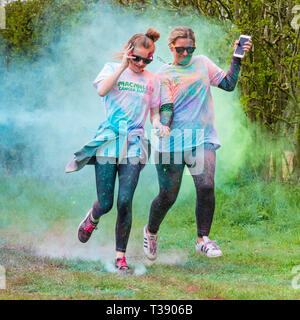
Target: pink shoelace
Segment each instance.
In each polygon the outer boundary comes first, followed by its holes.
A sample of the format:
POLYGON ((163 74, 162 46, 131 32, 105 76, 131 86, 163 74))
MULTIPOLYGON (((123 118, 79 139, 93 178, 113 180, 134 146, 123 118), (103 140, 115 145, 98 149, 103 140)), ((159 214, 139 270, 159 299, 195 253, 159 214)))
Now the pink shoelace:
POLYGON ((129 269, 128 265, 127 264, 126 259, 124 256, 121 260, 117 261, 118 268, 121 269, 129 269))
POLYGON ((97 227, 93 225, 89 222, 88 223, 85 229, 84 229, 86 232, 90 233, 95 229, 99 229, 97 227))

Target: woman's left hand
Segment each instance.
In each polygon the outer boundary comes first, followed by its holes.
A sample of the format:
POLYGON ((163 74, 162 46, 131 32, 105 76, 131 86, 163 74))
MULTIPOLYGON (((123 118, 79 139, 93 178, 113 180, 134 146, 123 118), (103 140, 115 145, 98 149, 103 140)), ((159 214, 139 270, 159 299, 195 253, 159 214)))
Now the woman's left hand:
MULTIPOLYGON (((249 51, 252 46, 252 40, 250 39, 244 44, 243 49, 245 52, 246 53, 249 51)), ((234 52, 237 47, 239 43, 239 40, 236 40, 234 46, 234 52)))

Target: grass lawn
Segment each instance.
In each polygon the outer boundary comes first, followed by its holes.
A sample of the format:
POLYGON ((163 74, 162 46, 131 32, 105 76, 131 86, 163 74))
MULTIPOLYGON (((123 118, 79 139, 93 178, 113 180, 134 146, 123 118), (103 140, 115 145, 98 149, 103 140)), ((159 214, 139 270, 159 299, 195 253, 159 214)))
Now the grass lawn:
POLYGON ((210 237, 216 240, 223 250, 223 256, 215 259, 210 259, 195 253, 194 246, 196 231, 194 211, 195 196, 190 177, 186 176, 178 199, 161 226, 159 234, 159 257, 155 263, 148 262, 142 251, 142 229, 147 220, 147 216, 151 200, 155 196, 157 187, 153 187, 144 176, 144 185, 139 184, 135 195, 133 211, 134 217, 127 255, 128 264, 135 270, 133 275, 123 276, 113 272, 115 208, 101 220, 101 225, 87 245, 78 242, 76 233, 78 224, 94 199, 95 193, 94 186, 88 181, 79 188, 61 181, 48 180, 29 178, 5 177, 0 187, 0 264, 6 268, 6 290, 0 290, 0 299, 184 299, 300 299, 300 289, 292 288, 293 267, 300 264, 300 187, 259 182, 241 185, 233 184, 223 185, 216 188, 216 211, 210 237))

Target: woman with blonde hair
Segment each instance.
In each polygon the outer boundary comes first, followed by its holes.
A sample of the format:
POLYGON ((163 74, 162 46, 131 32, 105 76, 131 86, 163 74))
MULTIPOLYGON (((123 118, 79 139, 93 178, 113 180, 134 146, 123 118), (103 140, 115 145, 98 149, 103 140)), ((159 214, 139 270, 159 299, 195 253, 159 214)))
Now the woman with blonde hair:
POLYGON ((78 239, 84 243, 88 241, 103 215, 109 212, 113 205, 115 181, 118 173, 119 187, 117 205, 118 214, 115 228, 116 246, 116 254, 115 265, 118 270, 125 271, 129 269, 125 256, 132 220, 132 200, 138 181, 140 172, 148 159, 148 141, 144 135, 144 126, 149 110, 151 123, 163 137, 169 133, 169 128, 160 124, 159 107, 159 83, 153 73, 145 70, 146 66, 152 62, 155 49, 155 42, 159 39, 160 35, 157 31, 150 28, 144 33, 134 34, 127 42, 121 63, 107 62, 96 78, 93 84, 97 89, 106 112, 106 121, 102 122, 98 129, 96 136, 80 150, 75 153, 75 158, 67 165, 66 172, 77 171, 87 164, 95 164, 96 182, 98 199, 87 213, 78 228, 78 239))
MULTIPOLYGON (((214 111, 212 98, 209 86, 215 86, 227 91, 233 91, 236 85, 242 59, 233 56, 230 67, 227 73, 214 64, 210 59, 203 55, 192 56, 196 46, 195 34, 191 28, 179 26, 173 29, 169 37, 169 46, 174 58, 172 64, 162 66, 158 73, 161 83, 161 103, 162 123, 170 127, 171 132, 169 137, 160 139, 157 149, 159 161, 156 165, 160 188, 158 196, 153 200, 150 211, 148 223, 144 229, 144 252, 149 259, 154 260, 157 256, 157 234, 159 227, 168 211, 174 203, 178 195, 185 166, 187 166, 193 178, 197 197, 195 210, 197 227, 196 251, 209 257, 217 257, 222 255, 221 249, 212 241, 208 237, 212 223, 215 208, 214 181, 216 151, 220 146, 214 122, 214 111), (167 153, 169 157, 169 163, 162 160, 167 153)), ((242 48, 246 53, 250 50, 252 43, 250 39, 242 48)), ((239 45, 239 41, 235 41, 234 49, 239 45)))

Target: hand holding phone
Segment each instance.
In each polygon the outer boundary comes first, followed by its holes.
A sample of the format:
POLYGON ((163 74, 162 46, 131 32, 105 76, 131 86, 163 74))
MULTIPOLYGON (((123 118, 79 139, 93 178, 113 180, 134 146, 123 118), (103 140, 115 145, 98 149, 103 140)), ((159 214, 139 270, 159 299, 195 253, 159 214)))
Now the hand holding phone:
POLYGON ((251 41, 251 37, 247 35, 240 35, 239 40, 238 46, 236 48, 234 52, 233 56, 241 58, 243 58, 245 54, 245 52, 243 48, 246 42, 251 41))

